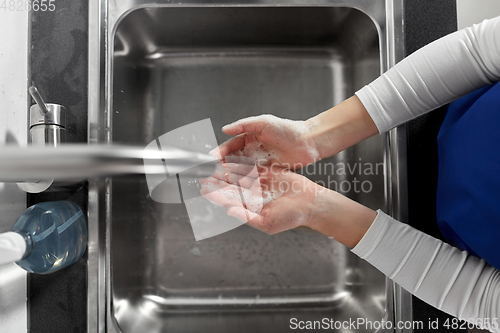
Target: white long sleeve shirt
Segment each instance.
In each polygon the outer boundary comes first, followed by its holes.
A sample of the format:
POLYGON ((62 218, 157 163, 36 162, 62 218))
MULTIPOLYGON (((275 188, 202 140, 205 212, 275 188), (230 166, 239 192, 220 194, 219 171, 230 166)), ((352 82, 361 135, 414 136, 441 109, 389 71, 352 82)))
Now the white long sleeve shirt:
MULTIPOLYGON (((352 251, 369 262, 393 280, 411 293, 430 304, 461 319, 468 320, 475 324, 490 322, 482 327, 493 332, 500 332, 500 272, 483 261, 391 218, 379 210, 377 217, 363 238, 352 251)), ((489 84, 500 81, 500 16, 446 36, 413 53, 370 84, 355 93, 369 113, 381 133, 489 84)))

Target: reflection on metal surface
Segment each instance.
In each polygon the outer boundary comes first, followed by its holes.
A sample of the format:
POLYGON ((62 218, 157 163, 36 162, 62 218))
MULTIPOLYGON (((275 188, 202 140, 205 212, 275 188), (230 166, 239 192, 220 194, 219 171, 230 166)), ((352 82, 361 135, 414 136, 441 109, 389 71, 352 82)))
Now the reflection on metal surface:
MULTIPOLYGON (((139 145, 146 145, 164 133, 209 117, 215 129, 243 117, 265 113, 293 119, 305 119, 337 104, 387 69, 397 50, 386 29, 389 24, 387 1, 212 1, 182 1, 173 6, 161 2, 149 7, 146 1, 94 2, 90 10, 108 9, 100 14, 102 31, 91 23, 91 31, 101 36, 98 53, 90 55, 101 75, 91 75, 91 90, 100 91, 105 98, 89 97, 91 141, 139 145), (106 44, 113 49, 106 53, 106 44)), ((309 230, 301 228, 270 237, 245 225, 215 237, 196 242, 192 234, 188 212, 183 204, 164 204, 151 201, 145 179, 135 177, 91 184, 90 221, 94 226, 93 238, 101 245, 90 254, 89 267, 99 267, 94 279, 90 279, 89 300, 98 300, 100 312, 89 309, 89 331, 128 332, 288 332, 290 317, 300 317, 306 320, 365 318, 373 321, 394 320, 394 285, 379 272, 338 243, 309 230)), ((337 166, 352 167, 355 163, 377 165, 384 161, 385 138, 379 135, 318 164, 314 171, 304 169, 303 173, 313 180, 341 190, 350 197, 374 209, 386 206, 386 172, 356 173, 323 172, 337 166), (362 191, 340 186, 357 182, 370 184, 369 191, 362 191)), ((219 144, 229 138, 216 130, 216 139, 219 144)), ((393 35, 402 30, 400 22, 390 27, 393 35)))
POLYGON ((221 298, 223 297, 202 299, 203 298, 164 298, 154 295, 144 295, 144 298, 150 300, 163 306, 180 306, 189 307, 198 306, 202 307, 211 306, 225 306, 248 307, 255 306, 253 307, 263 306, 290 305, 299 304, 303 306, 305 304, 332 303, 336 303, 342 300, 350 294, 347 292, 339 292, 338 294, 314 297, 292 298, 293 297, 285 298, 280 297, 272 298, 264 298, 262 299, 258 296, 251 298, 221 298))

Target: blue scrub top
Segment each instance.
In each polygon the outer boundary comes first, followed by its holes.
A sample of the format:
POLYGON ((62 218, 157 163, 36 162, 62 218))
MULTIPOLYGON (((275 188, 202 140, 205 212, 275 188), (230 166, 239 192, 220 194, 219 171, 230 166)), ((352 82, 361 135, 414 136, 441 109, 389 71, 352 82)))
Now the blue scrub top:
POLYGON ((439 163, 437 197, 437 219, 441 231, 449 243, 478 257, 482 258, 495 268, 500 269, 500 82, 485 87, 459 99, 449 105, 445 119, 438 135, 438 143, 439 163))

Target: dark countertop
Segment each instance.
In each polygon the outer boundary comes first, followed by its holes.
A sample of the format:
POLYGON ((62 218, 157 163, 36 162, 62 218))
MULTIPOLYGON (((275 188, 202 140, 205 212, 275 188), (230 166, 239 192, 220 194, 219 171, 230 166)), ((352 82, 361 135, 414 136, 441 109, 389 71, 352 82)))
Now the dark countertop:
MULTIPOLYGON (((444 240, 438 228, 436 216, 436 197, 438 164, 437 155, 437 134, 444 118, 445 106, 428 114, 418 118, 408 123, 408 180, 409 202, 409 225, 439 239, 444 240)), ((407 56, 423 46, 445 35, 457 30, 456 0, 406 0, 405 5, 405 55, 407 56)), ((413 297, 413 304, 414 320, 419 320, 425 323, 439 318, 440 325, 439 330, 419 330, 416 332, 456 332, 461 330, 448 330, 441 325, 449 318, 454 318, 413 297)))
MULTIPOLYGON (((57 0, 55 12, 37 12, 32 15, 31 30, 31 82, 35 84, 46 101, 65 105, 68 111, 68 142, 87 142, 87 74, 88 34, 88 2, 83 0, 57 0)), ((80 262, 54 274, 45 276, 30 274, 28 280, 29 332, 36 333, 71 332, 86 332, 87 308, 86 292, 87 266, 85 258, 80 262)), ((437 175, 437 155, 436 136, 444 115, 444 108, 413 121, 408 126, 409 223, 413 226, 435 237, 441 238, 435 219, 435 194, 437 175)), ((406 55, 442 36, 456 30, 456 0, 406 0, 405 5, 405 40, 406 55)), ((86 210, 87 196, 86 187, 78 191, 67 193, 48 193, 28 196, 29 205, 42 201, 65 199, 73 200, 86 210)), ((414 319, 426 322, 440 317, 440 324, 449 316, 414 298, 414 319)), ((441 328, 438 332, 452 332, 441 328)))
MULTIPOLYGON (((52 12, 31 12, 31 56, 30 60, 31 84, 35 85, 46 102, 61 104, 67 108, 67 142, 78 143, 87 143, 87 137, 88 23, 88 2, 80 0, 59 0, 55 2, 56 10, 52 12)), ((28 322, 29 332, 36 333, 82 333, 87 331, 87 255, 82 260, 60 271, 47 275, 28 274, 28 322)), ((78 204, 83 210, 87 212, 87 188, 85 186, 77 191, 34 194, 28 194, 28 206, 45 201, 70 200, 78 204)))

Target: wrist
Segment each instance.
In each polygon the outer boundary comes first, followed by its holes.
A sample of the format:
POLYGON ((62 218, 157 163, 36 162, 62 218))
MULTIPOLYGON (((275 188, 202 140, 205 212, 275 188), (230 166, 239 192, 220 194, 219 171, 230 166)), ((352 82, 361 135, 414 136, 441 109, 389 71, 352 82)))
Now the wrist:
POLYGON ((323 191, 319 191, 314 201, 313 213, 304 225, 336 240, 350 248, 354 248, 363 237, 377 216, 376 212, 334 191, 323 188, 323 191))
POLYGON ((322 119, 325 112, 331 111, 329 110, 318 115, 308 119, 305 122, 306 126, 308 129, 305 139, 315 148, 319 155, 320 159, 323 159, 332 155, 328 153, 328 149, 331 145, 328 134, 333 129, 329 125, 324 123, 324 119, 322 119))
POLYGON ((318 143, 315 132, 316 128, 313 118, 302 121, 302 127, 303 129, 300 134, 299 141, 306 144, 316 156, 314 161, 311 161, 312 164, 322 158, 318 150, 318 143))

